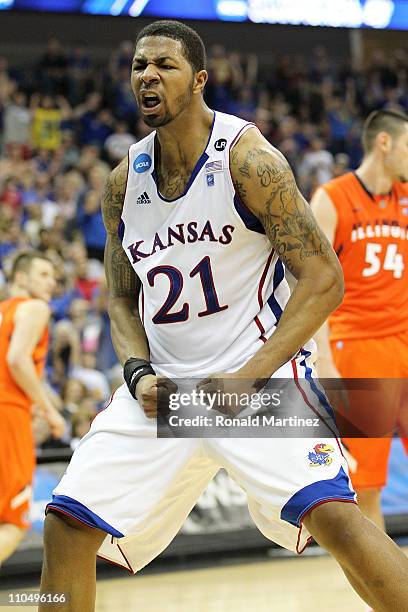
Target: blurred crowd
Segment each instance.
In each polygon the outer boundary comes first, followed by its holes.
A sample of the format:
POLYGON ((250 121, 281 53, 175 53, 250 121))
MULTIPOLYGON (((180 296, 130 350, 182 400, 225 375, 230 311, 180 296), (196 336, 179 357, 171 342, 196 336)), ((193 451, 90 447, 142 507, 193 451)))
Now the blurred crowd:
MULTIPOLYGON (((84 43, 67 49, 55 38, 48 41, 42 56, 20 65, 10 65, 6 58, 0 58, 0 298, 7 296, 6 282, 12 255, 17 250, 31 245, 46 253, 54 261, 57 274, 57 290, 51 305, 53 314, 51 342, 47 374, 57 405, 67 420, 67 433, 60 442, 50 440, 43 422, 36 423, 37 442, 43 447, 55 445, 73 447, 88 428, 93 417, 107 402, 111 393, 123 380, 112 346, 106 309, 107 299, 103 268, 103 253, 106 235, 102 220, 100 201, 103 184, 110 170, 125 156, 130 145, 150 132, 139 118, 129 79, 134 44, 125 40, 104 67, 93 60, 84 43)), ((264 64, 255 56, 226 51, 220 44, 209 50, 206 101, 211 108, 240 116, 256 124, 268 140, 285 154, 291 164, 303 194, 309 198, 318 185, 357 166, 361 158, 360 132, 364 117, 375 108, 393 108, 408 112, 408 53, 401 48, 388 55, 379 50, 372 54, 367 64, 357 70, 346 61, 333 61, 324 47, 316 47, 307 55, 287 55, 272 57, 264 64)))

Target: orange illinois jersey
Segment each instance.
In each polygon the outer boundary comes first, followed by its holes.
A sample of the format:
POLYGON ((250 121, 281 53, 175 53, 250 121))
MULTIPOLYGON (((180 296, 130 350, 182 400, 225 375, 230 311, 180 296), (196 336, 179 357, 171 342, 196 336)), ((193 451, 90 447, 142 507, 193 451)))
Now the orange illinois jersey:
POLYGON ((329 320, 331 340, 358 338, 371 338, 392 335, 408 330, 408 185, 395 182, 390 193, 382 196, 370 194, 355 173, 350 172, 327 183, 323 187, 336 208, 338 220, 334 243, 334 247, 343 269, 345 282, 345 296, 342 304, 331 316, 329 320))
MULTIPOLYGON (((7 300, 0 302, 0 405, 17 406, 31 412, 32 401, 17 384, 11 376, 7 362, 7 355, 14 328, 14 320, 17 307, 23 302, 31 298, 12 298, 7 300)), ((38 376, 41 377, 45 364, 48 347, 48 327, 46 326, 32 354, 33 359, 38 376)))

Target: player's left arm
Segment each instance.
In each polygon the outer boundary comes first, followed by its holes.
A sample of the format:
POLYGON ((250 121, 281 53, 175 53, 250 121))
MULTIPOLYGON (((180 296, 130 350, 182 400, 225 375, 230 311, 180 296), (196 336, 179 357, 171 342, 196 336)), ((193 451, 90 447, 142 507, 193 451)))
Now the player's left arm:
POLYGON ((43 382, 37 374, 33 358, 33 353, 48 323, 50 315, 50 308, 44 301, 37 299, 30 299, 18 305, 14 319, 14 327, 6 357, 7 364, 11 377, 29 399, 37 406, 48 423, 54 436, 59 437, 63 434, 65 427, 65 421, 54 407, 43 382))
POLYGON ((342 270, 332 246, 318 225, 310 207, 299 191, 289 164, 283 155, 268 143, 256 129, 249 129, 231 150, 231 173, 236 190, 244 203, 260 220, 273 247, 286 267, 298 281, 281 317, 275 333, 239 372, 240 377, 255 378, 267 378, 282 365, 292 358, 322 325, 329 315, 342 301, 344 289, 342 270))

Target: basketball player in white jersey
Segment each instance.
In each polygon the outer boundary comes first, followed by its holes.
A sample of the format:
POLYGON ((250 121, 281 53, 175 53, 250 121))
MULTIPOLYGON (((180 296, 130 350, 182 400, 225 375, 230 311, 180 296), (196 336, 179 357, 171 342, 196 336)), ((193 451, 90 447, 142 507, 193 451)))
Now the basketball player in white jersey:
POLYGON ((289 165, 252 124, 209 110, 202 98, 207 77, 204 46, 197 33, 179 22, 157 22, 145 27, 137 38, 131 78, 132 86, 143 120, 157 130, 130 148, 128 157, 112 173, 104 189, 103 212, 108 235, 105 260, 110 297, 109 310, 113 341, 127 381, 114 395, 111 404, 95 419, 88 434, 82 439, 47 509, 42 593, 68 593, 68 604, 39 606, 41 610, 92 611, 95 599, 95 559, 97 554, 136 573, 168 546, 211 478, 222 466, 246 490, 252 518, 266 536, 290 550, 301 552, 310 536, 334 555, 358 594, 379 612, 408 608, 408 560, 392 541, 360 513, 348 477, 347 465, 337 439, 293 439, 207 438, 157 439, 156 406, 158 377, 208 378, 213 386, 222 375, 235 379, 267 379, 272 376, 305 380, 298 394, 307 409, 319 397, 321 406, 327 401, 313 379, 311 336, 343 298, 342 271, 333 251, 297 189, 289 165), (311 449, 329 448, 331 461, 312 462, 311 449), (285 266, 299 280, 291 297, 285 278, 285 266))

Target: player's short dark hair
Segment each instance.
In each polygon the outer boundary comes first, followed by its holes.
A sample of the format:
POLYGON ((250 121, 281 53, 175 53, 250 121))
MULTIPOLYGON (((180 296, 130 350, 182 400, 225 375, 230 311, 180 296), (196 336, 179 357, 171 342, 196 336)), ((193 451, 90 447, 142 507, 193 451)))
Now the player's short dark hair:
POLYGON ((30 269, 34 260, 41 259, 46 261, 52 264, 51 260, 45 255, 40 251, 34 250, 20 251, 15 257, 12 264, 10 275, 10 279, 13 281, 17 272, 29 272, 30 269))
POLYGON ((185 57, 192 67, 193 71, 197 72, 206 68, 206 55, 204 43, 201 38, 195 30, 181 22, 174 20, 158 20, 146 26, 138 33, 135 44, 135 47, 142 38, 150 36, 161 36, 170 38, 179 41, 182 45, 185 57))
POLYGON ((375 139, 378 134, 383 131, 391 135, 392 138, 398 137, 402 130, 404 124, 408 123, 408 116, 402 112, 391 110, 376 110, 369 114, 364 124, 362 134, 362 142, 365 155, 372 150, 375 139))

